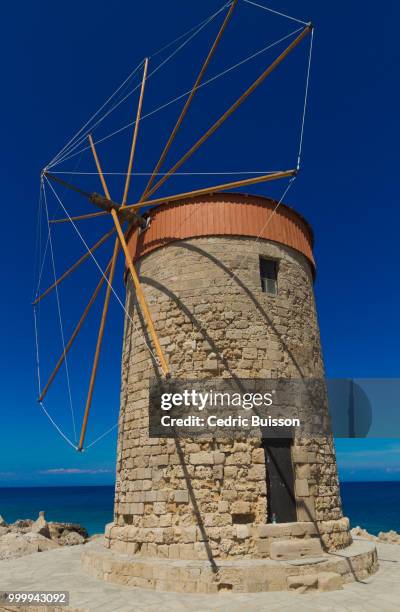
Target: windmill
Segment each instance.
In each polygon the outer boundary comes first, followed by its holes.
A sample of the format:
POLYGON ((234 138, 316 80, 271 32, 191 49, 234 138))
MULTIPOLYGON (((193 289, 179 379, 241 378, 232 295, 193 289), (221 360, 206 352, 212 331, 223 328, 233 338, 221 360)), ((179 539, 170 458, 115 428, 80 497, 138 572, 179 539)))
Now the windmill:
MULTIPOLYGON (((134 232, 145 232, 150 219, 143 213, 144 209, 168 203, 186 201, 195 197, 287 178, 294 180, 300 168, 300 155, 296 167, 282 171, 266 173, 249 178, 222 183, 162 197, 152 197, 182 166, 225 122, 305 38, 311 36, 306 88, 306 103, 311 54, 313 29, 312 24, 303 22, 292 41, 261 73, 254 81, 180 158, 160 177, 160 171, 164 164, 168 153, 183 122, 196 93, 202 85, 203 78, 239 1, 233 0, 220 9, 228 11, 202 65, 158 160, 140 197, 133 203, 128 202, 133 167, 136 156, 136 148, 141 119, 146 83, 148 79, 149 59, 145 59, 141 64, 143 71, 137 108, 122 197, 119 202, 110 192, 93 137, 88 133, 88 141, 102 188, 103 194, 87 191, 63 179, 51 171, 57 161, 68 155, 68 146, 41 172, 41 189, 48 186, 62 205, 53 185, 58 184, 77 193, 97 208, 96 212, 83 212, 79 215, 52 220, 51 223, 73 223, 88 219, 96 220, 100 217, 110 217, 112 228, 92 245, 87 247, 87 252, 42 292, 38 292, 33 302, 34 308, 104 244, 114 235, 115 240, 112 254, 90 299, 76 325, 71 337, 64 344, 62 353, 46 382, 40 389, 38 400, 43 408, 43 402, 56 376, 64 362, 104 284, 106 289, 95 349, 80 435, 76 450, 83 451, 107 318, 118 256, 123 253, 149 335, 160 373, 167 378, 173 374, 162 346, 135 266, 129 253, 127 238, 134 232)), ((305 108, 304 104, 301 131, 301 139, 303 133, 305 108)), ((242 0, 251 4, 250 0, 242 0)))

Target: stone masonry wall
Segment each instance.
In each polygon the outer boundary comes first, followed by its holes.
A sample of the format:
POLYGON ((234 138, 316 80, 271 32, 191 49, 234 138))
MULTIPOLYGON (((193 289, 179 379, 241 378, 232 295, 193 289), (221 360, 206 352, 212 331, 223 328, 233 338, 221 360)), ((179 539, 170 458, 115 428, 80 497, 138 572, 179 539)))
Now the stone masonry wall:
MULTIPOLYGON (((129 279, 127 286, 127 305, 134 324, 126 319, 122 366, 122 384, 118 447, 114 521, 106 531, 106 545, 118 551, 170 558, 201 559, 272 556, 273 543, 283 537, 302 538, 307 547, 319 541, 330 551, 350 544, 348 521, 342 515, 334 449, 332 439, 297 439, 292 448, 298 523, 267 525, 267 508, 265 459, 260 440, 244 438, 240 440, 152 439, 148 437, 148 379, 159 372, 143 340, 144 335, 151 346, 129 279)), ((276 243, 240 237, 206 237, 176 242, 147 255, 140 262, 138 269, 154 323, 174 377, 183 378, 239 377, 243 378, 320 377, 324 375, 310 266, 304 255, 276 243), (278 295, 269 295, 261 292, 259 269, 260 254, 278 260, 278 295)))

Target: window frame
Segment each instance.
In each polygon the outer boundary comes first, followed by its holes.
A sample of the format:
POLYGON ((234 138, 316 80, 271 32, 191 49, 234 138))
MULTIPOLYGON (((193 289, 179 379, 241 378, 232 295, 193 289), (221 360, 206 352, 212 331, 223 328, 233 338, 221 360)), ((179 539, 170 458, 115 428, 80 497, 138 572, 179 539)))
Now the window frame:
POLYGON ((274 296, 278 295, 278 291, 279 289, 278 285, 279 265, 279 259, 260 254, 259 257, 259 274, 261 286, 261 292, 269 296, 274 296), (265 261, 272 262, 274 265, 275 278, 271 278, 262 276, 262 263, 263 259, 265 261), (266 281, 273 281, 275 284, 275 291, 273 292, 266 290, 266 281))

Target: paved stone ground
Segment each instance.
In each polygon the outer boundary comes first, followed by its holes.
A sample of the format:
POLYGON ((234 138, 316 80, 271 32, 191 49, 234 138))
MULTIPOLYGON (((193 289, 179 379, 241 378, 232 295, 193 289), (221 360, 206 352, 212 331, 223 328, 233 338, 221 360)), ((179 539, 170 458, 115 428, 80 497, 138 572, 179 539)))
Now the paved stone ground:
MULTIPOLYGON (((336 612, 340 611, 363 612, 400 612, 400 545, 377 544, 380 566, 379 572, 365 581, 345 585, 343 590, 325 593, 307 593, 303 595, 285 592, 209 595, 164 593, 115 585, 97 580, 85 574, 80 566, 80 556, 83 546, 78 546, 39 553, 9 561, 0 561, 0 590, 66 590, 70 592, 70 606, 81 611, 112 612, 181 611, 202 612, 211 611, 230 612, 241 611, 318 612, 336 612)), ((28 612, 33 608, 19 608, 28 612)))

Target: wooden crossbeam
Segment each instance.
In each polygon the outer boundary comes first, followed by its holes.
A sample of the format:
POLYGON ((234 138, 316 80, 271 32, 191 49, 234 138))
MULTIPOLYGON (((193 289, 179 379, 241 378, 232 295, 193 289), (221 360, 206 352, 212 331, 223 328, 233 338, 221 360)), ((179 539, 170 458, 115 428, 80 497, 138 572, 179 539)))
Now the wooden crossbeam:
POLYGON ((163 372, 166 377, 170 377, 170 371, 162 350, 147 303, 138 277, 130 255, 126 241, 120 225, 118 217, 115 211, 110 212, 113 216, 117 231, 126 260, 140 305, 142 310, 154 344, 163 372))
MULTIPOLYGON (((115 271, 117 259, 121 245, 126 255, 127 246, 125 241, 125 237, 120 224, 117 211, 113 207, 110 211, 118 236, 114 246, 114 252, 112 258, 107 290, 100 325, 92 369, 84 415, 78 447, 78 451, 82 451, 85 438, 89 414, 92 401, 100 354, 111 293, 111 289, 115 271)), ((124 200, 128 192, 133 160, 134 156, 137 139, 137 131, 139 123, 142 104, 144 87, 146 78, 148 61, 146 59, 144 67, 144 71, 136 121, 133 137, 124 192, 124 200)), ((131 262, 131 273, 142 308, 153 339, 156 343, 156 349, 161 351, 161 355, 163 356, 149 311, 135 270, 131 262)), ((94 143, 90 134, 89 141, 105 196, 109 201, 111 199, 94 143)), ((165 373, 169 374, 168 367, 165 373)), ((120 207, 123 208, 124 204, 120 207)))
POLYGON ((50 223, 64 223, 72 221, 84 220, 92 218, 100 217, 109 214, 109 213, 105 211, 101 211, 99 212, 85 214, 77 216, 73 216, 64 218, 50 220, 50 223))
MULTIPOLYGON (((294 176, 298 173, 297 168, 285 171, 271 173, 264 175, 259 175, 250 178, 212 186, 196 190, 148 200, 127 205, 124 208, 125 211, 139 209, 145 206, 157 206, 162 204, 187 199, 203 195, 209 195, 213 193, 270 181, 294 176)), ((97 215, 105 215, 110 214, 107 212, 101 212, 97 215)), ((66 221, 69 219, 60 219, 59 222, 66 221)))
POLYGON ((126 210, 134 210, 144 206, 155 206, 171 202, 192 198, 198 196, 211 194, 217 192, 240 187, 247 186, 279 179, 296 176, 298 170, 294 169, 286 171, 271 173, 237 181, 222 184, 172 195, 153 199, 126 206, 126 210))
MULTIPOLYGON (((104 276, 102 276, 86 307, 73 332, 69 340, 65 346, 65 348, 49 378, 38 399, 39 402, 43 401, 56 375, 65 359, 77 336, 85 320, 86 319, 93 304, 105 280, 104 276)), ((110 261, 104 273, 107 274, 111 265, 110 261)))
POLYGON ((231 18, 234 9, 238 0, 234 0, 231 5, 218 33, 211 47, 185 103, 174 127, 165 146, 142 195, 140 201, 145 200, 157 174, 165 159, 179 129, 187 113, 191 103, 212 58, 216 50, 224 32, 231 18))
POLYGON ((148 66, 148 58, 146 58, 144 64, 144 69, 142 82, 138 105, 137 110, 136 118, 131 146, 130 154, 126 178, 123 196, 122 201, 122 208, 126 203, 127 199, 129 190, 131 175, 135 152, 137 140, 139 125, 140 121, 143 102, 145 82, 146 82, 148 66))
POLYGON ((312 31, 312 24, 308 24, 302 32, 292 42, 270 65, 253 83, 223 114, 205 133, 174 165, 167 174, 160 178, 158 182, 147 192, 147 196, 151 195, 157 190, 182 166, 184 162, 188 160, 199 148, 232 114, 247 98, 287 56, 302 40, 306 35, 312 31))
POLYGON ((89 414, 93 396, 95 382, 97 374, 101 348, 104 335, 106 321, 111 294, 111 289, 117 262, 119 250, 116 245, 114 248, 114 252, 111 261, 107 287, 100 324, 91 374, 85 408, 80 437, 77 451, 82 451, 85 438, 89 414))
POLYGON ((104 235, 79 259, 65 272, 49 287, 40 295, 33 301, 33 305, 37 304, 75 270, 85 261, 116 231, 114 227, 104 235))

